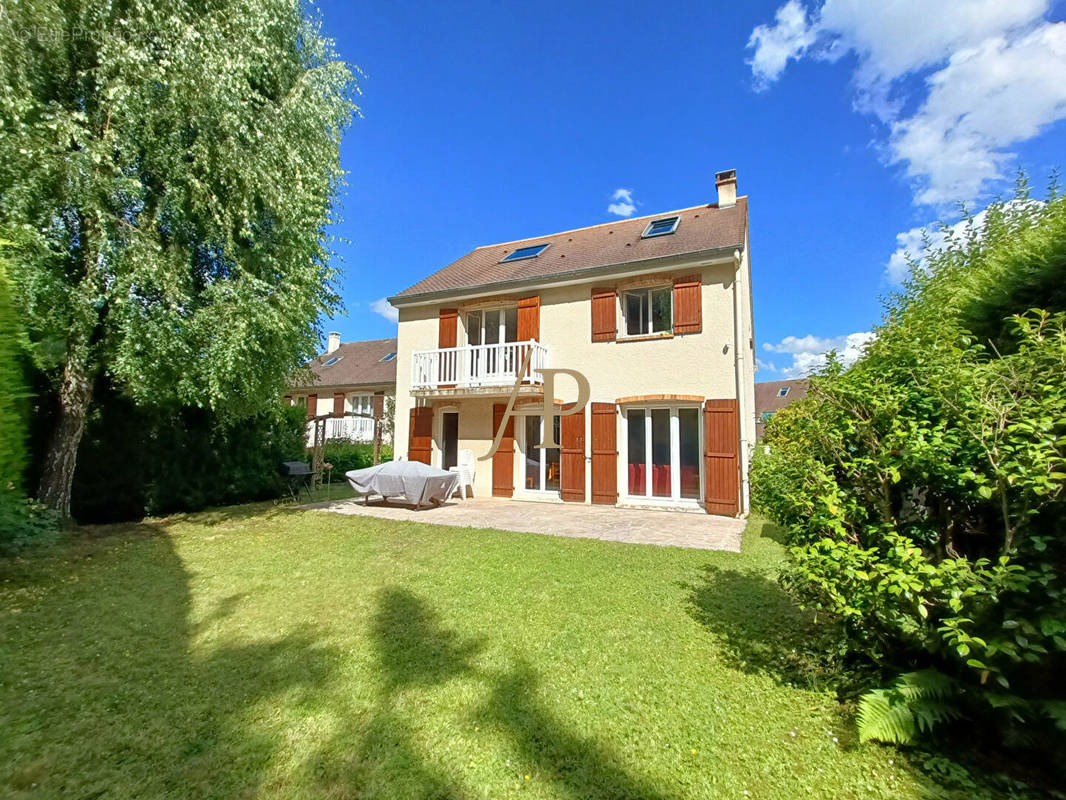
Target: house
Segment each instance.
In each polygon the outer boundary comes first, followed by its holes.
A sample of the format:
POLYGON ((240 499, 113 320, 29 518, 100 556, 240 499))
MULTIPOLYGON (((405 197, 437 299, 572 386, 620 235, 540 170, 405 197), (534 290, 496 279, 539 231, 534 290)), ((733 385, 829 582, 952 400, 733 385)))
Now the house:
MULTIPOLYGON (((747 512, 747 467, 754 438, 753 339, 747 197, 736 197, 736 171, 717 173, 718 202, 645 217, 619 220, 560 233, 480 247, 388 300, 399 310, 395 453, 445 468, 456 465, 459 450, 470 449, 478 460, 473 490, 476 496, 628 506, 704 509, 711 513, 737 515, 747 512), (551 418, 557 448, 537 448, 547 435, 540 415, 506 417, 506 405, 527 352, 532 366, 518 388, 518 410, 542 404, 544 376, 532 370, 551 367, 579 370, 589 382, 591 399, 579 413, 551 418), (495 435, 504 422, 499 450, 487 460, 495 435)), ((558 374, 551 402, 568 411, 579 396, 574 379, 558 374)))
POLYGON ((766 424, 775 413, 792 403, 806 396, 809 383, 808 379, 794 379, 755 383, 756 439, 761 440, 764 435, 766 424))
POLYGON ((396 338, 340 343, 340 333, 330 332, 326 352, 313 359, 309 366, 311 381, 293 385, 285 398, 286 402, 306 407, 309 420, 318 415, 333 414, 337 418, 326 420, 326 435, 328 439, 346 439, 369 442, 374 438, 374 419, 370 417, 345 417, 340 415, 351 412, 383 417, 386 434, 392 429, 392 420, 388 415, 395 395, 397 352, 398 347, 396 338))

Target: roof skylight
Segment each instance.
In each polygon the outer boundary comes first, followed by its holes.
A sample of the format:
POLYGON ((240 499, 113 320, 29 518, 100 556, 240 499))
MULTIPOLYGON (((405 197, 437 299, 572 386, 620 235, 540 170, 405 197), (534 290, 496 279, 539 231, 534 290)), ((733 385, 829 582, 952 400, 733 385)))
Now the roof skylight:
POLYGON ((383 357, 378 361, 382 362, 386 362, 394 360, 396 356, 396 352, 389 352, 383 357))
POLYGON ((344 356, 334 356, 322 364, 323 367, 327 367, 332 366, 339 362, 344 356))
POLYGON ((679 215, 670 217, 662 218, 649 222, 641 238, 649 238, 671 234, 675 232, 678 226, 680 219, 679 215))
POLYGON ((550 245, 547 243, 537 245, 522 247, 515 250, 500 260, 503 262, 519 260, 537 257, 542 252, 550 245))

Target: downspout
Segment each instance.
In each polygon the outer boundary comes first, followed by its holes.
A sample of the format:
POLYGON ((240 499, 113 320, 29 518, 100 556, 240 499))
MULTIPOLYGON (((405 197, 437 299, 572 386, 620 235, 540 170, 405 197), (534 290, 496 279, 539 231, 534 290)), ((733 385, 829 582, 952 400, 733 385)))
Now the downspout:
POLYGON ((733 255, 735 271, 733 286, 734 324, 734 355, 736 394, 738 405, 740 440, 739 464, 741 475, 741 516, 745 516, 748 512, 750 486, 749 488, 748 466, 749 452, 746 402, 743 350, 741 343, 742 334, 740 304, 741 300, 738 285, 740 279, 741 255, 739 250, 735 250, 733 255))

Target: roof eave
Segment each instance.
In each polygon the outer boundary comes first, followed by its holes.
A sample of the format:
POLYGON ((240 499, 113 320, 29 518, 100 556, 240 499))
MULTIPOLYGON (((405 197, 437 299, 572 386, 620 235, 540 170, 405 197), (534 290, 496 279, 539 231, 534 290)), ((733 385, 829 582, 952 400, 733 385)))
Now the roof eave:
POLYGON ((623 274, 644 271, 657 268, 668 268, 703 261, 710 263, 724 262, 732 259, 735 252, 744 250, 744 243, 738 243, 725 246, 703 250, 639 260, 622 262, 506 281, 499 281, 457 288, 406 295, 401 294, 388 297, 387 301, 394 306, 413 305, 480 294, 516 291, 530 287, 590 280, 613 273, 623 274))

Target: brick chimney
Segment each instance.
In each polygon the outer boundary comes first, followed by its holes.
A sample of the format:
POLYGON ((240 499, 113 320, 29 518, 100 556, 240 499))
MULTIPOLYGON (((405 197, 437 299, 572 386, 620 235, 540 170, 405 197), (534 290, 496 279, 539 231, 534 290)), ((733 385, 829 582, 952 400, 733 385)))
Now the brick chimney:
POLYGON ((724 208, 732 207, 736 204, 737 190, 737 183, 736 170, 732 169, 716 173, 716 186, 718 194, 718 208, 724 208))
POLYGON ((327 353, 332 353, 339 348, 340 342, 340 332, 330 332, 328 335, 328 342, 327 353))

